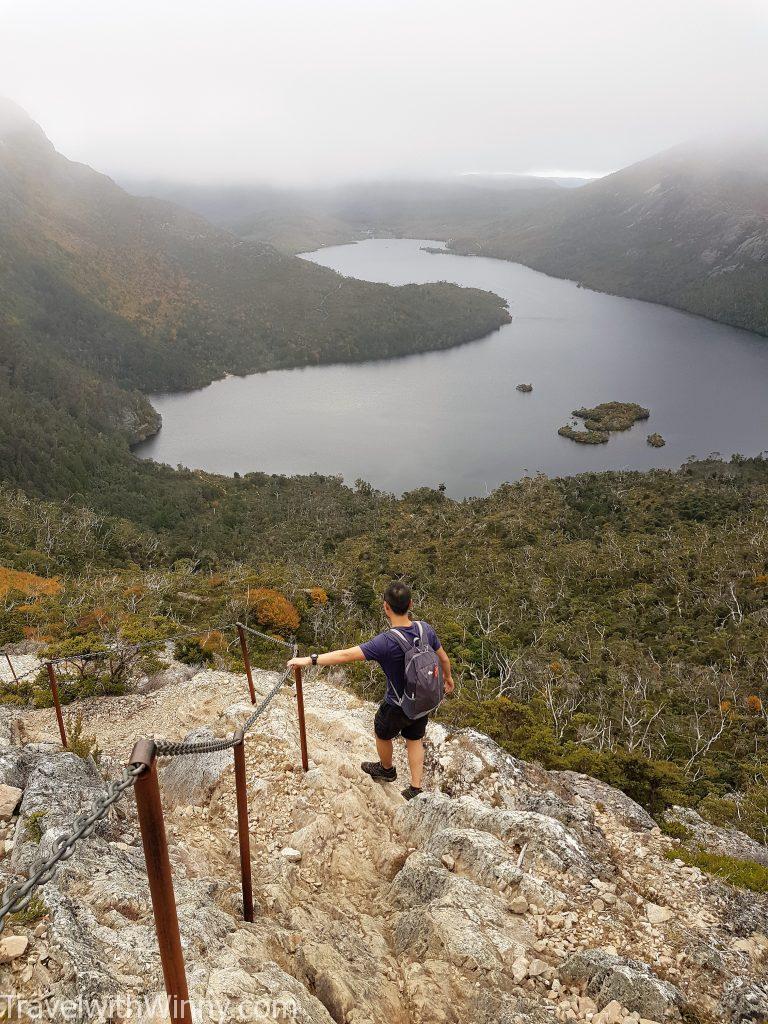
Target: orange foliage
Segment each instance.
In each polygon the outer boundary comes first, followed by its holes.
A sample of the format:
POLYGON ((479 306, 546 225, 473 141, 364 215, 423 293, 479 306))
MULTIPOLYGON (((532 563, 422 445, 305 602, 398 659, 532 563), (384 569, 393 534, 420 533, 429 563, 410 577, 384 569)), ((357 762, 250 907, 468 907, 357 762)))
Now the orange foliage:
POLYGON ((562 673, 563 669, 562 665, 559 661, 555 660, 550 663, 550 669, 553 674, 558 674, 562 673))
POLYGON ((754 578, 754 583, 763 585, 768 584, 768 574, 761 573, 763 574, 757 574, 754 578))
POLYGON ((328 601, 328 596, 326 591, 320 587, 311 587, 307 592, 314 605, 325 605, 328 601))
POLYGON ((221 651, 226 649, 227 643, 225 636, 220 630, 212 630, 202 635, 200 642, 200 646, 203 650, 210 651, 221 651))
POLYGON ((760 713, 762 710, 762 700, 756 695, 751 695, 746 698, 747 709, 754 713, 760 713))
POLYGON ((215 573, 210 575, 207 581, 207 585, 211 588, 219 587, 227 581, 227 576, 222 573, 215 573))
POLYGON ((720 710, 725 713, 729 712, 731 708, 731 702, 728 700, 722 700, 720 703, 720 710))
POLYGON ((111 617, 106 610, 100 608, 96 608, 81 616, 77 621, 77 628, 81 631, 88 632, 95 630, 103 629, 108 623, 111 617))
POLYGON ((297 630, 300 623, 300 617, 295 607, 279 592, 269 588, 249 589, 246 593, 246 603, 256 622, 267 629, 271 629, 279 633, 289 634, 297 630))
POLYGON ((17 591, 32 599, 45 595, 56 595, 62 590, 62 585, 57 578, 46 578, 0 566, 0 597, 4 597, 11 591, 17 591))

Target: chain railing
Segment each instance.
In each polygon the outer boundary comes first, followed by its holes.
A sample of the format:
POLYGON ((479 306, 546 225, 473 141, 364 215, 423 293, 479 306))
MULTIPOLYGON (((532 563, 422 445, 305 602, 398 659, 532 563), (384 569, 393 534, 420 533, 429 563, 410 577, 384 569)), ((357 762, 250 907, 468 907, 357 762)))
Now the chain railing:
POLYGON ((106 790, 96 798, 90 812, 79 815, 75 820, 71 830, 63 836, 58 837, 54 844, 54 852, 26 881, 13 883, 5 889, 0 904, 0 932, 3 927, 7 916, 24 910, 29 904, 36 890, 51 881, 60 862, 68 859, 73 855, 76 845, 80 840, 89 838, 114 804, 122 797, 125 792, 133 787, 138 776, 146 770, 143 765, 125 767, 120 778, 110 783, 106 790))
MULTIPOLYGON (((270 635, 240 622, 234 622, 198 629, 183 627, 186 631, 135 644, 117 645, 101 650, 69 655, 47 660, 18 675, 15 671, 7 651, 2 651, 11 670, 16 686, 25 679, 46 671, 62 745, 66 748, 68 744, 59 691, 57 669, 60 665, 76 664, 121 656, 125 657, 166 644, 236 628, 240 642, 252 704, 256 698, 245 632, 250 633, 274 644, 293 650, 292 643, 270 635)), ((223 746, 213 749, 227 749, 223 746)))
MULTIPOLYGON (((157 772, 157 758, 185 755, 199 755, 233 749, 243 898, 243 916, 246 921, 253 921, 253 905, 244 745, 246 735, 268 708, 293 672, 295 679, 302 768, 308 771, 308 762, 301 668, 287 667, 240 728, 229 737, 177 742, 147 738, 136 742, 125 770, 95 799, 91 811, 77 816, 70 831, 56 839, 53 852, 26 881, 10 883, 0 898, 0 933, 9 915, 26 909, 37 889, 51 881, 60 863, 73 855, 78 842, 91 836, 114 804, 130 789, 134 788, 170 1015, 173 1024, 191 1024, 191 1014, 157 772)), ((298 645, 234 622, 240 640, 252 704, 257 704, 245 632, 287 648, 295 657, 298 645)), ((64 748, 66 744, 57 691, 54 664, 81 659, 87 655, 46 663, 57 709, 64 748)), ((228 627, 212 627, 181 636, 200 635, 228 627)), ((93 652, 93 656, 108 656, 117 652, 93 652)), ((136 647, 156 645, 157 641, 136 647)))

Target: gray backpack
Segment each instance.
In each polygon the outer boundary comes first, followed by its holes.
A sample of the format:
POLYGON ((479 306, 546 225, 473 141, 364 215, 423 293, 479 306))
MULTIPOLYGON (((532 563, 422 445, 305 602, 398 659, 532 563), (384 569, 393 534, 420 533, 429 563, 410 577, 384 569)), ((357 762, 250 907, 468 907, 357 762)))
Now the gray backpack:
POLYGON ((437 709, 443 699, 444 689, 442 668, 436 653, 427 641, 420 620, 413 623, 418 629, 418 637, 412 640, 394 627, 390 631, 403 651, 405 662, 405 689, 402 698, 397 701, 405 716, 411 719, 418 719, 437 709))

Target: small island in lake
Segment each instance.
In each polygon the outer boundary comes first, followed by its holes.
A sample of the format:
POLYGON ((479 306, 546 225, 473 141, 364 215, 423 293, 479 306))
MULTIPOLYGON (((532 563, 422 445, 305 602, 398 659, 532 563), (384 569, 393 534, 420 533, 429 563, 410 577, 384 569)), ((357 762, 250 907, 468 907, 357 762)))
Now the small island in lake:
POLYGON ((581 444, 598 444, 607 443, 610 432, 628 430, 636 421, 648 419, 651 411, 636 403, 606 402, 591 408, 581 408, 573 411, 572 416, 584 419, 584 430, 579 430, 569 424, 559 428, 558 434, 581 444))
POLYGON ((607 443, 609 436, 607 432, 588 430, 578 430, 568 424, 558 429, 558 434, 562 436, 567 437, 576 442, 582 444, 598 444, 607 443))
POLYGON ((647 436, 647 443, 651 446, 657 448, 663 447, 666 443, 666 442, 662 435, 658 433, 652 433, 647 436))
POLYGON ((530 393, 533 389, 533 385, 529 383, 521 383, 516 386, 516 391, 524 393, 530 393))

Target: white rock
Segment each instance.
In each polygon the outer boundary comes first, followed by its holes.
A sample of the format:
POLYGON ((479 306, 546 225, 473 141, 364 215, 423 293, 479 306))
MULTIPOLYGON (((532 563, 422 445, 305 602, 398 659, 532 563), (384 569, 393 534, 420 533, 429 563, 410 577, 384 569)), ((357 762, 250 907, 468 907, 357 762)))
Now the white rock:
POLYGON ((11 818, 20 801, 23 794, 22 790, 15 787, 2 784, 0 787, 0 820, 7 821, 11 818))
POLYGON ((443 854, 441 858, 442 863, 448 871, 453 871, 455 867, 455 861, 453 857, 448 854, 443 854))
POLYGON ((646 906, 646 917, 651 924, 662 924, 669 920, 674 916, 674 912, 669 908, 660 906, 649 902, 646 906))
POLYGON ((517 896, 509 902, 508 907, 511 912, 517 914, 524 914, 528 911, 529 907, 527 899, 522 896, 517 896))
POLYGON ((548 969, 548 964, 540 959, 533 959, 528 967, 527 975, 532 978, 544 974, 548 969))
POLYGON ((612 1000, 598 1013, 593 1018, 592 1024, 621 1024, 624 1014, 622 1005, 617 1000, 612 1000))
POLYGON ((26 952, 28 945, 28 940, 26 936, 8 936, 0 940, 0 963, 7 963, 21 956, 26 952))
POLYGON ((302 859, 302 853, 294 848, 290 847, 285 847, 280 852, 280 856, 292 863, 299 863, 302 859))

